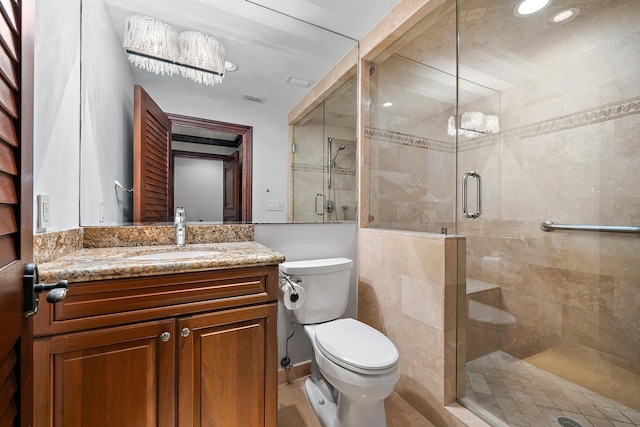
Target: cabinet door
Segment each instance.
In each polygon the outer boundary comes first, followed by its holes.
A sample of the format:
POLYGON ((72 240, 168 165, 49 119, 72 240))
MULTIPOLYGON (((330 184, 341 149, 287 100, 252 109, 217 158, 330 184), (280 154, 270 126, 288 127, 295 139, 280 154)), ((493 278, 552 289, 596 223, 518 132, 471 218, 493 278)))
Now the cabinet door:
POLYGON ((276 330, 277 303, 235 309, 178 319, 179 345, 179 395, 178 414, 180 426, 241 427, 275 426, 277 406, 277 353, 276 330))
POLYGON ((36 426, 120 426, 171 427, 175 425, 175 375, 176 349, 174 333, 175 320, 167 320, 55 336, 34 343, 36 426))

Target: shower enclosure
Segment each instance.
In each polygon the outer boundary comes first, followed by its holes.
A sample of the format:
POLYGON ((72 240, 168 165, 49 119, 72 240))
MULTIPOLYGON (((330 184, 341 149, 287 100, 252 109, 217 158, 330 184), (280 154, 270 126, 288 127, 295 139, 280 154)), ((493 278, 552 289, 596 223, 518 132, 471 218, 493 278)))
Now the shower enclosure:
POLYGON ((357 96, 356 75, 344 83, 308 114, 292 126, 291 186, 292 192, 292 209, 290 222, 321 222, 354 221, 356 214, 356 152, 357 96))
POLYGON ((366 86, 370 103, 364 126, 369 142, 368 227, 465 236, 466 241, 465 277, 458 279, 457 400, 493 425, 533 426, 552 425, 640 425, 640 235, 640 184, 640 28, 640 2, 633 0, 550 1, 541 10, 527 14, 520 0, 445 0, 423 20, 370 63, 366 86))

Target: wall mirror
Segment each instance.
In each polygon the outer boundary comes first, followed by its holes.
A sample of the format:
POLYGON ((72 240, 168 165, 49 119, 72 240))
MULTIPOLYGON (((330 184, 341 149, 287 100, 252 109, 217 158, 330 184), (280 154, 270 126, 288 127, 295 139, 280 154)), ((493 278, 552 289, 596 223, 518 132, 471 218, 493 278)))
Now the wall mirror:
POLYGON ((357 81, 356 68, 354 67, 345 74, 346 81, 337 83, 317 106, 297 120, 292 127, 292 148, 291 163, 290 220, 294 222, 334 222, 355 221, 357 201, 356 163, 357 155, 357 81))
MULTIPOLYGON (((133 89, 136 84, 142 86, 164 111, 177 115, 245 125, 253 128, 253 192, 250 203, 243 204, 242 210, 251 205, 251 222, 316 222, 315 218, 294 217, 289 214, 293 201, 288 196, 289 161, 288 114, 339 61, 358 44, 355 40, 250 2, 233 2, 190 0, 182 1, 179 8, 170 0, 83 0, 81 18, 81 158, 80 225, 121 225, 133 222, 133 197, 129 192, 120 190, 114 184, 116 180, 128 189, 133 188, 133 89), (227 72, 221 84, 210 86, 198 84, 181 76, 158 75, 137 68, 128 62, 122 43, 125 17, 136 14, 150 16, 171 26, 177 31, 199 31, 213 36, 225 46, 227 59, 238 65, 238 71, 227 72)), ((180 152, 200 152, 203 144, 181 142, 180 152)), ((188 221, 218 221, 214 218, 198 214, 191 218, 187 210, 188 221)), ((333 218, 344 219, 344 212, 340 204, 333 218)), ((341 150, 338 161, 345 159, 346 150, 341 150)), ((354 97, 353 111, 354 129, 356 104, 354 97)), ((336 149, 347 143, 338 142, 336 149)), ((355 141, 355 134, 348 140, 355 141)))

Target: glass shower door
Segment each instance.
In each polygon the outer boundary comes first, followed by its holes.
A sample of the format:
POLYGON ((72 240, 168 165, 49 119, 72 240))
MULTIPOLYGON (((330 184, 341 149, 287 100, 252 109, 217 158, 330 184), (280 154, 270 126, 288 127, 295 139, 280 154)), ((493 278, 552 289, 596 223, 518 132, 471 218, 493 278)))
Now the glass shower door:
POLYGON ((326 172, 325 168, 326 148, 324 128, 324 102, 315 108, 293 127, 293 137, 291 170, 293 183, 292 187, 293 222, 325 222, 325 217, 324 205, 326 200, 324 189, 324 184, 326 172))
MULTIPOLYGON (((470 100, 460 96, 454 128, 458 129, 457 161, 458 201, 457 232, 467 238, 467 297, 458 303, 466 327, 461 331, 463 344, 459 348, 458 400, 496 425, 569 425, 570 419, 583 425, 640 425, 640 237, 615 228, 597 232, 599 226, 640 226, 640 189, 633 178, 640 175, 640 73, 640 2, 629 0, 574 3, 558 0, 539 11, 527 15, 517 8, 522 2, 493 2, 486 8, 471 0, 459 0, 459 86, 461 95, 466 84, 477 94, 482 87, 486 94, 470 100), (462 214, 464 174, 473 171, 481 177, 481 214, 475 219, 462 214), (542 231, 545 222, 560 226, 542 231)), ((476 181, 467 179, 467 205, 476 207, 476 181)))
POLYGON ((293 126, 292 167, 293 222, 323 222, 354 221, 356 216, 356 151, 357 95, 355 74, 339 87, 320 104, 293 126))

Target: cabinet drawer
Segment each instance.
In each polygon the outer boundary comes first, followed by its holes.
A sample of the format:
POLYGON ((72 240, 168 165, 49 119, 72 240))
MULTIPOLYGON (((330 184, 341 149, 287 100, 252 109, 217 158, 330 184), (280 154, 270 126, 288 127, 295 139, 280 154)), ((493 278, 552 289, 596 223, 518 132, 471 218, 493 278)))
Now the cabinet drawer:
POLYGON ((277 299, 278 266, 258 267, 122 279, 101 280, 89 282, 71 283, 66 298, 53 306, 41 300, 40 309, 44 312, 34 318, 34 334, 38 336, 133 322, 228 307, 273 301, 277 299))

